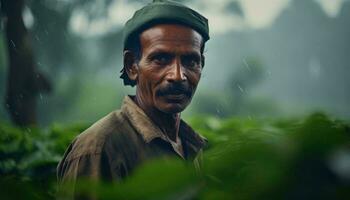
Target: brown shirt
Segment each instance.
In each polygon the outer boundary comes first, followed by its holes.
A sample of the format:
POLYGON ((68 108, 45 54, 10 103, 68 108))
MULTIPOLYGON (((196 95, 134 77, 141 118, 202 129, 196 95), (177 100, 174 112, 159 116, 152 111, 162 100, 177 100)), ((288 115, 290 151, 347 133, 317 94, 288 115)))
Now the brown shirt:
POLYGON ((109 114, 94 124, 82 133, 70 144, 57 168, 57 173, 59 185, 72 181, 74 182, 79 178, 83 177, 95 180, 119 181, 130 174, 135 168, 147 160, 172 156, 177 156, 182 159, 193 161, 196 167, 199 167, 199 158, 201 150, 206 143, 206 139, 193 131, 182 119, 180 123, 179 135, 183 148, 184 158, 177 152, 162 132, 134 102, 128 95, 124 100, 121 110, 115 111, 109 114))

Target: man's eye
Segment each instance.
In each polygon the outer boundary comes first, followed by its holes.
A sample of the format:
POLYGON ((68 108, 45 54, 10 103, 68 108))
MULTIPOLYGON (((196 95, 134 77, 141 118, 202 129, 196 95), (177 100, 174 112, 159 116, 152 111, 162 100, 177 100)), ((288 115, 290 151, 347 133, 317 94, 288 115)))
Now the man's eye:
POLYGON ((161 55, 157 55, 152 58, 152 60, 158 64, 163 65, 169 63, 171 58, 170 57, 169 55, 163 54, 159 54, 161 55))
POLYGON ((190 68, 194 68, 198 66, 199 66, 199 59, 198 59, 191 57, 186 57, 182 60, 182 64, 186 67, 190 68))

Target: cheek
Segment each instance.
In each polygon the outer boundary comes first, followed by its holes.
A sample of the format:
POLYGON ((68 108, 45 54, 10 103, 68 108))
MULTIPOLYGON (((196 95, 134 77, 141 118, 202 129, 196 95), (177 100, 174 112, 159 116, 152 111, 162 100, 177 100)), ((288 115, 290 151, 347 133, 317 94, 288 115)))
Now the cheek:
POLYGON ((199 70, 197 71, 191 71, 187 73, 187 78, 190 85, 194 88, 196 88, 200 80, 201 76, 201 71, 199 70))
POLYGON ((148 93, 149 89, 148 90, 149 86, 148 87, 150 80, 147 73, 144 72, 144 70, 140 70, 140 68, 138 72, 137 84, 139 91, 140 95, 141 93, 143 97, 144 96, 148 93))
POLYGON ((149 68, 141 71, 140 70, 139 79, 139 85, 142 90, 143 93, 147 93, 148 96, 154 96, 158 80, 160 79, 159 76, 160 73, 155 72, 155 71, 149 68))

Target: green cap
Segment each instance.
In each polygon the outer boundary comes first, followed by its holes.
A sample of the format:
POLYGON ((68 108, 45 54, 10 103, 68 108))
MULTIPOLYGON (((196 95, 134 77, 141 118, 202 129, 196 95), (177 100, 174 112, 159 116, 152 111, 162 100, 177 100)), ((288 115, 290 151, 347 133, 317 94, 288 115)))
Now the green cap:
POLYGON ((124 48, 130 36, 135 33, 146 29, 152 26, 152 25, 170 22, 182 24, 186 25, 192 28, 201 34, 205 43, 209 38, 209 33, 208 20, 203 16, 197 12, 177 2, 172 1, 168 0, 155 0, 139 10, 134 13, 133 17, 126 22, 123 32, 123 40, 124 48))

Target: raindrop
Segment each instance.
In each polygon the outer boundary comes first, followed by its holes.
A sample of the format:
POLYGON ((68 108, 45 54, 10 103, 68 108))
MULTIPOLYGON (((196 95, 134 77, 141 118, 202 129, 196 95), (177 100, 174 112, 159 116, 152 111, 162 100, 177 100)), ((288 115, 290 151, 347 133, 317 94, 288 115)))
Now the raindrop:
POLYGON ((40 99, 43 100, 43 97, 41 93, 39 93, 40 99))
POLYGON ((311 58, 309 62, 309 72, 311 77, 314 78, 319 78, 321 74, 321 64, 319 60, 320 59, 315 58, 311 58))
POLYGON ((40 42, 40 40, 38 36, 36 35, 35 34, 35 39, 40 42))
POLYGON ((243 62, 244 66, 250 71, 251 71, 251 69, 247 62, 245 58, 244 57, 243 62))
POLYGON ((272 72, 271 74, 271 71, 268 70, 267 73, 267 75, 271 76, 272 72))
POLYGON ((16 46, 14 42, 12 41, 14 40, 10 40, 11 44, 12 44, 13 48, 16 48, 16 46))
POLYGON ((242 93, 244 93, 244 90, 238 83, 237 86, 242 93))
POLYGON ((31 133, 31 129, 29 128, 27 128, 27 132, 30 133, 31 133))
POLYGON ((8 107, 9 109, 10 105, 6 103, 6 105, 5 103, 6 107, 8 107))
POLYGON ((217 108, 216 107, 216 111, 219 115, 220 114, 220 110, 217 108))
POLYGON ((248 114, 248 119, 251 120, 252 120, 252 117, 249 115, 248 114))

